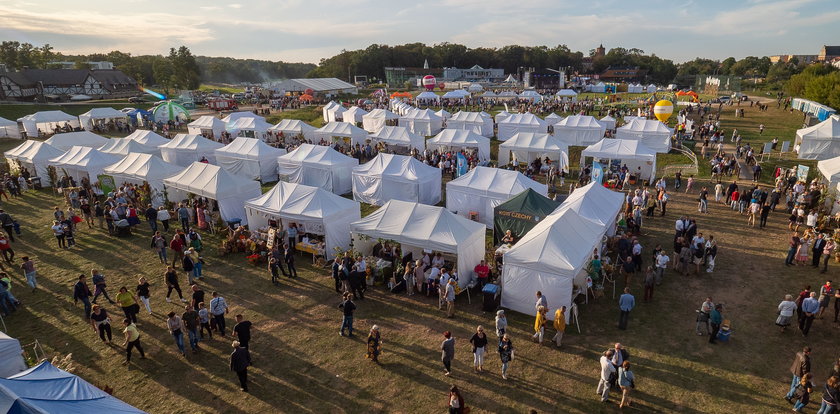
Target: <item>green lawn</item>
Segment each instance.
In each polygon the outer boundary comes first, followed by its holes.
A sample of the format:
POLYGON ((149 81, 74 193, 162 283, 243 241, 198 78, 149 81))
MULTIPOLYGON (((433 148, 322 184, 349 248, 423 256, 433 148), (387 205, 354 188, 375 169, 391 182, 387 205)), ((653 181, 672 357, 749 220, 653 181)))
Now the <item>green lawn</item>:
POLYGON ((224 94, 231 94, 244 92, 244 88, 232 85, 224 84, 201 84, 198 90, 204 92, 212 92, 217 91, 224 94))

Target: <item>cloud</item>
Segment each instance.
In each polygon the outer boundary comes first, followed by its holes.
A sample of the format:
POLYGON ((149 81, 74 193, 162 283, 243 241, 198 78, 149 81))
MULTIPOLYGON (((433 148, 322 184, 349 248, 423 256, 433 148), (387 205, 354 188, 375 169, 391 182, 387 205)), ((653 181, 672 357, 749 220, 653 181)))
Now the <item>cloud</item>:
POLYGON ((234 3, 230 4, 227 5, 229 6, 227 7, 236 9, 240 9, 244 6, 242 4, 234 3))
POLYGON ((207 11, 212 11, 221 10, 221 7, 217 6, 200 6, 199 9, 207 11))

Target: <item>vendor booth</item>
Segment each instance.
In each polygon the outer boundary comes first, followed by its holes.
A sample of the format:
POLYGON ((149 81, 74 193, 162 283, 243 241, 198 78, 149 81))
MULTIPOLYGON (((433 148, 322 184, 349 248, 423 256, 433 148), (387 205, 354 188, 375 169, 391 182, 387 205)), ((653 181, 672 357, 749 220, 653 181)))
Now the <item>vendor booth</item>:
POLYGON ((98 148, 109 143, 109 139, 88 131, 80 131, 76 132, 71 132, 56 134, 49 138, 45 142, 57 148, 65 151, 74 146, 84 146, 94 148, 98 148))
POLYGON ((532 189, 528 188, 512 198, 496 206, 493 211, 494 246, 500 245, 505 234, 509 229, 516 240, 520 239, 538 223, 558 208, 561 204, 532 189))
POLYGON ((352 171, 359 163, 358 159, 344 155, 330 147, 308 144, 302 144, 291 152, 278 158, 278 170, 280 180, 322 188, 327 191, 340 195, 352 192, 352 171))
POLYGON ((232 136, 254 138, 265 141, 268 129, 273 126, 260 118, 248 117, 241 117, 227 124, 227 130, 232 136))
POLYGON ((377 133, 371 133, 368 137, 372 144, 381 142, 387 145, 387 148, 392 152, 400 154, 409 154, 412 149, 422 152, 425 148, 426 139, 423 136, 410 132, 406 127, 383 126, 377 133))
POLYGON ((454 129, 471 131, 488 138, 494 136, 494 123, 493 118, 480 112, 467 112, 459 111, 451 116, 447 123, 447 129, 454 129))
POLYGON ((584 115, 571 115, 553 125, 554 136, 571 146, 580 146, 594 144, 601 140, 604 136, 607 128, 593 117, 584 115))
POLYGON ((55 111, 40 111, 17 119, 17 122, 21 124, 24 131, 28 137, 38 137, 44 135, 49 135, 56 132, 57 129, 64 128, 65 130, 68 128, 73 129, 80 128, 79 118, 57 110, 55 111))
POLYGON ((432 205, 437 204, 441 199, 441 190, 442 174, 439 168, 432 167, 412 157, 381 153, 367 163, 353 168, 352 177, 352 187, 355 200, 375 205, 382 205, 390 200, 397 200, 417 202, 432 205))
POLYGON ((275 135, 282 134, 285 140, 281 142, 290 143, 294 143, 296 139, 309 141, 311 142, 315 140, 315 136, 314 132, 316 128, 300 120, 284 119, 277 124, 268 129, 268 132, 275 135))
POLYGON ((170 140, 159 135, 154 132, 149 130, 145 130, 137 129, 126 137, 127 139, 131 139, 143 144, 150 146, 158 147, 171 141, 170 140))
POLYGON ((440 98, 441 97, 434 92, 430 91, 423 91, 414 98, 415 103, 418 105, 430 105, 434 104, 435 105, 439 104, 440 98))
MULTIPOLYGON (((23 350, 18 340, 9 336, 0 331, 0 378, 6 378, 14 375, 26 370, 27 366, 23 356, 23 350)), ((0 402, 1 407, 3 402, 0 402)))
POLYGON ((443 109, 442 109, 434 113, 441 118, 444 123, 444 126, 447 121, 447 120, 451 118, 451 113, 443 109))
POLYGON ((19 169, 26 169, 32 177, 39 177, 42 185, 46 187, 52 186, 47 169, 50 160, 62 156, 65 152, 46 143, 41 141, 29 140, 25 140, 22 144, 4 153, 5 158, 8 160, 12 171, 19 169))
POLYGON ((426 141, 426 148, 430 151, 438 150, 440 152, 465 150, 467 152, 476 151, 480 162, 489 161, 490 157, 490 139, 468 130, 445 129, 434 137, 426 141))
POLYGON ((277 158, 287 153, 285 149, 274 148, 259 139, 253 138, 238 137, 229 144, 214 151, 216 163, 228 172, 264 182, 277 181, 277 158))
POLYGON ((797 130, 794 149, 798 149, 798 154, 800 159, 808 159, 823 160, 835 157, 840 156, 840 115, 832 115, 822 122, 816 125, 810 127, 797 130))
POLYGON ((560 89, 555 95, 556 99, 560 101, 571 102, 576 102, 577 100, 578 93, 571 89, 560 89))
POLYGON ((554 162, 559 162, 558 173, 562 168, 568 172, 569 159, 568 158, 568 145, 552 135, 541 133, 521 132, 514 135, 508 140, 499 145, 498 154, 498 162, 500 167, 508 164, 512 160, 517 163, 530 163, 537 159, 543 160, 546 158, 554 162))
POLYGON ((341 121, 342 117, 342 114, 345 110, 342 105, 337 103, 332 100, 322 108, 324 122, 332 122, 341 121))
POLYGON ((547 195, 547 186, 526 177, 521 172, 478 166, 464 175, 446 184, 446 208, 456 214, 484 224, 489 228, 493 228, 493 214, 494 208, 527 189, 532 189, 542 195, 547 195))
POLYGON ((467 98, 471 95, 468 91, 461 89, 457 89, 450 91, 446 92, 442 97, 442 99, 458 100, 467 98))
POLYGON ((226 129, 226 123, 215 116, 206 115, 198 118, 187 125, 189 134, 200 135, 213 140, 218 141, 223 133, 226 129))
POLYGON ((362 118, 363 129, 369 132, 376 132, 385 126, 394 126, 398 125, 400 116, 386 109, 381 109, 377 108, 364 115, 362 118))
POLYGON ((598 121, 603 125, 604 125, 607 131, 615 131, 616 127, 616 119, 608 115, 607 115, 602 118, 598 121))
POLYGON ((561 116, 553 112, 552 112, 543 119, 551 126, 564 119, 565 118, 561 116))
POLYGON ((160 149, 155 146, 144 145, 134 140, 127 138, 112 138, 104 145, 98 148, 98 150, 105 153, 124 156, 130 153, 140 153, 160 155, 160 149))
POLYGON ((144 182, 148 183, 151 190, 150 196, 154 207, 158 207, 164 204, 165 199, 164 194, 165 189, 163 180, 176 174, 184 169, 179 166, 165 162, 157 155, 138 153, 132 153, 127 155, 121 160, 104 168, 103 172, 108 175, 112 176, 116 185, 120 185, 125 182, 141 186, 144 182))
POLYGON ((519 94, 518 97, 521 100, 527 100, 535 103, 539 103, 542 99, 542 97, 539 93, 534 90, 525 90, 519 94))
POLYGON ((317 141, 324 140, 330 145, 338 143, 348 148, 352 143, 359 142, 363 142, 367 137, 368 133, 364 130, 348 122, 330 122, 322 127, 315 130, 314 134, 317 141))
POLYGON ((548 132, 548 124, 542 119, 531 113, 525 113, 523 114, 512 114, 498 121, 498 140, 503 142, 509 139, 515 134, 521 132, 544 133, 548 132))
POLYGON ((817 161, 817 168, 820 174, 828 184, 828 188, 831 189, 835 188, 840 181, 840 156, 839 156, 828 159, 817 161))
POLYGON ((502 112, 497 113, 495 117, 494 118, 495 123, 497 124, 499 123, 508 117, 512 114, 508 112, 505 110, 500 111, 502 112))
POLYGON ((435 112, 430 109, 416 109, 399 118, 399 126, 407 128, 411 132, 425 136, 430 136, 438 133, 442 128, 443 121, 435 112))
POLYGON ((103 169, 119 161, 122 157, 116 155, 103 153, 93 148, 80 146, 74 146, 62 155, 48 161, 48 165, 52 165, 56 168, 58 177, 66 176, 71 177, 78 183, 82 183, 83 179, 88 179, 92 186, 99 181, 98 175, 103 174, 103 169))
POLYGON ((647 147, 659 153, 669 153, 671 145, 671 137, 673 134, 673 130, 669 128, 664 124, 658 120, 636 119, 617 129, 615 137, 619 139, 635 140, 639 140, 647 147))
POLYGON ((260 185, 257 181, 241 176, 230 173, 215 165, 199 162, 194 162, 181 172, 163 180, 167 188, 168 200, 175 202, 187 199, 189 194, 205 197, 216 201, 222 219, 227 222, 233 222, 240 220, 243 225, 247 224, 244 208, 245 201, 253 199, 261 195, 260 185))
POLYGON ((163 160, 182 167, 187 167, 192 163, 204 159, 211 163, 215 163, 215 150, 223 147, 223 144, 210 140, 199 135, 187 134, 178 134, 171 140, 163 145, 159 146, 163 160))
POLYGON ((10 138, 21 138, 20 130, 17 122, 16 122, 0 117, 0 139, 5 137, 10 138))
POLYGON ((357 126, 361 125, 363 121, 363 117, 369 113, 367 111, 357 106, 352 106, 344 112, 343 117, 344 122, 348 122, 352 123, 357 126))
POLYGON ((473 269, 485 257, 485 226, 456 215, 441 207, 431 206, 405 201, 391 200, 374 212, 362 219, 351 224, 351 231, 353 235, 354 250, 365 253, 370 251, 379 238, 400 243, 403 256, 411 253, 414 259, 421 258, 424 250, 443 253, 446 260, 458 270, 458 286, 463 289, 474 279, 473 269))
POLYGON ((559 209, 571 209, 581 216, 605 227, 605 234, 612 237, 616 232, 616 223, 618 215, 622 208, 625 197, 623 193, 618 192, 608 189, 596 182, 592 182, 584 186, 575 189, 563 202, 559 209))
POLYGON ((230 125, 238 120, 242 118, 254 118, 259 120, 265 122, 265 118, 263 116, 257 115, 253 112, 249 111, 241 111, 237 112, 233 112, 229 114, 221 120, 229 127, 226 129, 230 129, 230 125))
POLYGON ((106 129, 108 123, 114 121, 119 121, 128 122, 128 115, 125 113, 110 107, 101 107, 97 108, 93 108, 78 117, 81 127, 88 131, 92 131, 97 127, 101 129, 106 129))
POLYGON ((652 184, 655 178, 656 166, 656 152, 646 147, 641 141, 605 138, 599 142, 589 146, 582 151, 580 165, 591 165, 591 162, 585 162, 587 157, 599 161, 605 170, 605 177, 612 172, 618 172, 622 165, 627 165, 629 172, 642 180, 647 180, 652 184))
POLYGON ((279 229, 288 228, 290 223, 296 223, 300 235, 309 234, 323 237, 323 251, 327 260, 335 259, 335 248, 345 251, 350 248, 350 223, 360 220, 360 204, 316 187, 284 182, 278 182, 271 190, 259 197, 245 202, 245 209, 250 228, 258 231, 267 230, 272 220, 275 227, 279 229))

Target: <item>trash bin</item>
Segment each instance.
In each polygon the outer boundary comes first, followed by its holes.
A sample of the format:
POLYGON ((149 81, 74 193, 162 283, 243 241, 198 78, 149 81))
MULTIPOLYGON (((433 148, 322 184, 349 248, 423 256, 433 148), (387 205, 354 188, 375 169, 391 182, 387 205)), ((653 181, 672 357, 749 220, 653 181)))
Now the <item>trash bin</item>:
POLYGON ((500 305, 499 301, 500 299, 500 289, 498 285, 489 283, 484 286, 482 290, 483 294, 482 310, 486 312, 494 312, 500 305))
POLYGON ((41 178, 39 177, 30 177, 28 181, 31 188, 38 190, 42 189, 41 178))

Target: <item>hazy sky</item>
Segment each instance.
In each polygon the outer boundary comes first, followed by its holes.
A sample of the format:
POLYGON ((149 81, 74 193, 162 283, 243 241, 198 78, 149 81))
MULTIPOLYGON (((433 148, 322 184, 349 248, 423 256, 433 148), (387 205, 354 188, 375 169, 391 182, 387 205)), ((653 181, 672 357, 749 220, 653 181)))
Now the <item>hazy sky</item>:
POLYGON ((134 54, 165 54, 170 46, 187 45, 195 54, 318 63, 320 58, 332 56, 342 49, 358 49, 373 43, 389 44, 454 42, 473 47, 484 46, 565 44, 584 53, 602 43, 607 47, 635 47, 680 62, 699 56, 713 58, 760 56, 784 53, 817 54, 822 44, 840 44, 840 2, 836 0, 436 0, 421 1, 315 0, 202 0, 3 0, 0 4, 0 40, 17 40, 37 44, 50 43, 56 50, 69 53, 106 52, 117 49, 134 54))

